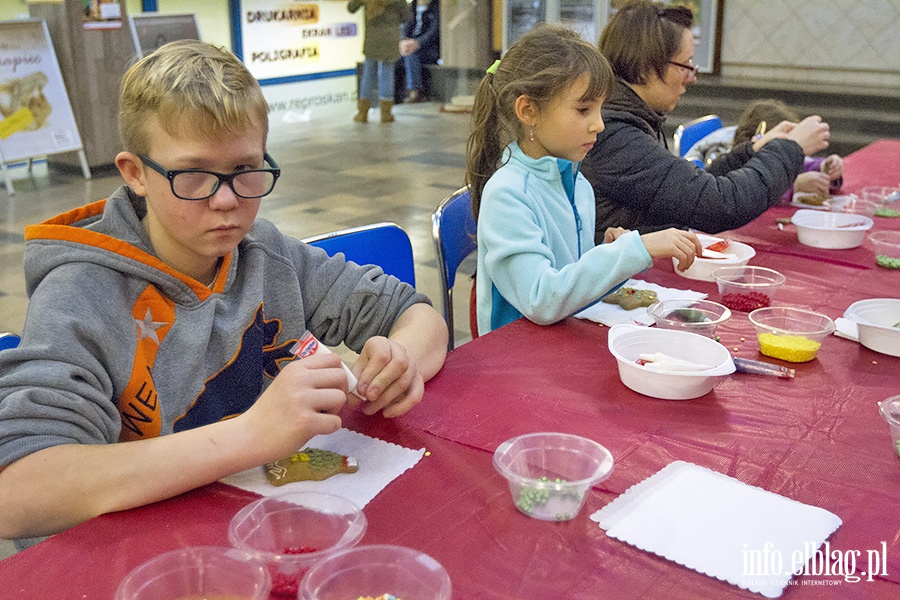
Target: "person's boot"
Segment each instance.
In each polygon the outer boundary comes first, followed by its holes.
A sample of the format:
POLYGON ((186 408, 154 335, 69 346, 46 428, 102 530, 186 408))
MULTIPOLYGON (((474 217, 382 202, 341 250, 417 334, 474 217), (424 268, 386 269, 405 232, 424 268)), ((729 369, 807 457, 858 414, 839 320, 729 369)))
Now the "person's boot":
POLYGON ((404 100, 404 103, 415 103, 424 101, 424 98, 418 90, 414 89, 409 90, 404 100))
POLYGON ((380 103, 381 115, 381 122, 383 123, 394 122, 395 120, 392 114, 393 101, 381 99, 380 103))
POLYGON ((358 113, 352 118, 356 122, 365 123, 368 119, 368 112, 371 106, 371 102, 367 99, 358 99, 357 103, 358 109, 358 113))

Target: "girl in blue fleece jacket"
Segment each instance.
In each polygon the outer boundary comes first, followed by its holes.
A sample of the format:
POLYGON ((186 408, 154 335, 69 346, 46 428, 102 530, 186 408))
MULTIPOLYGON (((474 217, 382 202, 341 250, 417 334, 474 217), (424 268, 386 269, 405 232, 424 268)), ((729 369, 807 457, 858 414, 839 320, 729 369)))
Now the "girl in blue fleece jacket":
POLYGON ((579 172, 579 165, 604 127, 600 111, 603 100, 610 94, 615 81, 610 67, 599 51, 570 30, 557 26, 540 25, 521 38, 490 69, 477 90, 473 112, 473 131, 468 141, 466 182, 470 187, 478 231, 478 251, 476 291, 478 329, 481 335, 523 316, 538 324, 553 324, 595 302, 634 275, 652 266, 653 258, 676 257, 683 271, 702 250, 695 235, 675 228, 644 235, 618 228, 607 229, 603 245, 594 246, 595 202, 592 187, 579 172))

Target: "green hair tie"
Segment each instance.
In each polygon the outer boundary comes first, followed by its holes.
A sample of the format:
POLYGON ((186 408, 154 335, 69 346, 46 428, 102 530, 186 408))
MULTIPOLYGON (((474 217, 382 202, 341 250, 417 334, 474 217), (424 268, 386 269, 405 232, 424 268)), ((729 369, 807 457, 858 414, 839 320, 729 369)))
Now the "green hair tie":
POLYGON ((496 74, 496 73, 501 61, 498 58, 486 71, 486 73, 491 74, 496 74))

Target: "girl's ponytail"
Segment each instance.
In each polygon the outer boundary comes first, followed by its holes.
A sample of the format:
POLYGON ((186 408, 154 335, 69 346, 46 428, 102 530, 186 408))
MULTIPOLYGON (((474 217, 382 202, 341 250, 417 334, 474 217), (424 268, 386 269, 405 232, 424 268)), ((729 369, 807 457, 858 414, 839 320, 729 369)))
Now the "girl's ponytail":
POLYGON ((466 182, 470 189, 473 213, 477 222, 481 196, 484 186, 497 169, 505 146, 501 142, 499 133, 501 128, 500 120, 497 113, 498 105, 498 97, 493 85, 495 74, 489 72, 481 81, 476 91, 472 114, 472 132, 467 143, 467 155, 466 182))

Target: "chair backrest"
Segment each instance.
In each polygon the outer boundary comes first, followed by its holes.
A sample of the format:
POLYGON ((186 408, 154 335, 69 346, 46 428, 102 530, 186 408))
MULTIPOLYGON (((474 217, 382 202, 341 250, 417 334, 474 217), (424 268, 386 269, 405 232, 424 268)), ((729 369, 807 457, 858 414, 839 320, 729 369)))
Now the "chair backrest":
POLYGON ((17 347, 21 340, 20 336, 16 334, 8 332, 0 332, 0 350, 8 349, 17 347))
POLYGON ((305 243, 322 248, 331 256, 342 252, 346 260, 362 265, 373 264, 381 267, 383 271, 415 287, 415 277, 414 262, 411 243, 407 233, 395 223, 385 222, 375 224, 345 229, 303 239, 305 243))
POLYGON ((674 144, 673 148, 676 155, 684 157, 693 145, 702 138, 713 131, 723 127, 720 116, 711 114, 688 122, 678 126, 674 134, 673 139, 674 144))
POLYGON ((477 249, 476 232, 476 224, 472 211, 471 197, 468 187, 463 187, 450 195, 439 204, 432 217, 432 232, 441 280, 442 304, 443 315, 447 324, 449 332, 448 351, 455 347, 453 316, 453 304, 452 293, 458 268, 465 258, 477 249))

